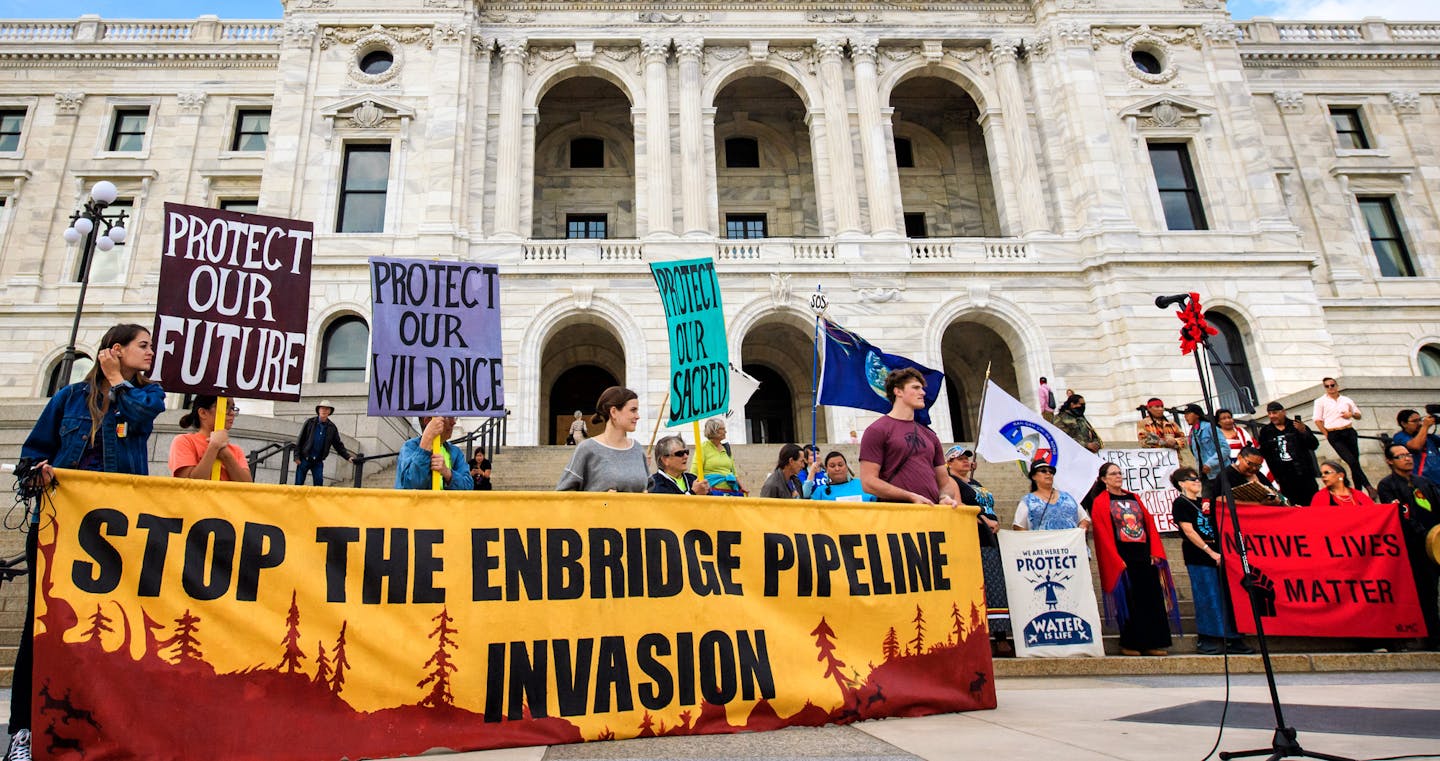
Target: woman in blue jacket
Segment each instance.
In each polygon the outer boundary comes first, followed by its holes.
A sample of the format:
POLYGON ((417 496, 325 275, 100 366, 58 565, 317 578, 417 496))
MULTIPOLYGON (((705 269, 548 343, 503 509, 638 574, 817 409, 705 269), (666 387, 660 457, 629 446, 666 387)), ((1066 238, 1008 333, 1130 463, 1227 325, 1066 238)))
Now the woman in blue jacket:
MULTIPOLYGON (((164 410, 165 391, 146 377, 154 358, 150 332, 138 324, 123 324, 110 328, 102 338, 94 365, 84 380, 64 387, 51 398, 23 445, 21 455, 35 463, 35 475, 45 487, 55 479, 53 467, 148 476, 148 441, 156 417, 164 410)), ((31 524, 26 539, 27 564, 30 569, 28 607, 14 671, 9 729, 13 737, 7 758, 28 758, 33 668, 33 620, 35 600, 35 561, 39 510, 31 513, 31 524)))

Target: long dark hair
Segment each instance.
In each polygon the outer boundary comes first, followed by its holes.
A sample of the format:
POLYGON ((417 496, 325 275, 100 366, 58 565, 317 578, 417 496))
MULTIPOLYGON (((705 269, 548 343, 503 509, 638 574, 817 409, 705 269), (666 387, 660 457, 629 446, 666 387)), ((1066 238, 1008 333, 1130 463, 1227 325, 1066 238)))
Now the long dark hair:
POLYGON ((1107 470, 1112 467, 1119 468, 1115 463, 1107 462, 1101 465, 1097 473, 1097 478, 1083 499, 1081 504, 1087 511, 1091 509, 1095 499, 1102 493, 1108 490, 1103 481, 1104 476, 1107 470))
MULTIPOLYGON (((85 379, 88 386, 87 404, 91 417, 90 442, 93 440, 109 407, 109 383, 103 373, 97 351, 97 356, 85 379)), ((115 325, 104 334, 99 345, 99 351, 105 351, 117 344, 126 347, 142 333, 149 334, 149 328, 132 323, 115 325)), ((137 373, 132 382, 134 386, 144 386, 151 382, 143 373, 137 373)))
POLYGON ((803 456, 803 451, 800 446, 792 443, 783 445, 779 451, 778 455, 776 469, 782 469, 790 462, 803 456))
POLYGON ((610 418, 610 408, 623 408, 631 399, 638 399, 638 393, 628 388, 620 386, 610 386, 601 394, 596 403, 596 412, 590 421, 594 424, 605 424, 610 418))

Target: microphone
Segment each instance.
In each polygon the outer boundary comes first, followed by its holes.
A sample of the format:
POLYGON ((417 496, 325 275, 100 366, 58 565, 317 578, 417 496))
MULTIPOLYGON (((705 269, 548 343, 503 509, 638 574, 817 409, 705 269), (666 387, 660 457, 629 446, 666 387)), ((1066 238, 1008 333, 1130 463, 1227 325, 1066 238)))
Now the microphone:
POLYGON ((1173 306, 1182 305, 1189 299, 1189 294, 1177 294, 1166 296, 1157 296, 1154 302, 1156 307, 1160 309, 1166 309, 1173 306))

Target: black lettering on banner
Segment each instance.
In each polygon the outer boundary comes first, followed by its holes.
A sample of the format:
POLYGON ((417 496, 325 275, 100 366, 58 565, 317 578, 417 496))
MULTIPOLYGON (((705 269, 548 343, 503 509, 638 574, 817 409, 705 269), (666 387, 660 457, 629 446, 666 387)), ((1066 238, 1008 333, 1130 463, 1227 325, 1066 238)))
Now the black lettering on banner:
POLYGON ((498 568, 501 559, 491 554, 490 546, 498 541, 500 531, 496 528, 473 528, 471 532, 472 538, 472 601, 496 601, 501 599, 501 588, 490 583, 490 572, 498 568))
POLYGON ((741 533, 737 531, 719 531, 716 535, 716 561, 724 594, 731 595, 743 595, 742 585, 734 579, 734 573, 740 568, 740 559, 737 553, 737 548, 741 541, 741 533))
POLYGON ((676 634, 676 663, 675 672, 678 677, 677 689, 680 705, 695 705, 697 701, 694 649, 694 635, 689 632, 681 632, 676 634))
POLYGON ((385 550, 387 528, 366 528, 362 584, 362 604, 381 604, 381 585, 389 587, 386 602, 393 604, 405 604, 409 569, 409 529, 397 528, 389 530, 389 552, 385 550))
POLYGON ((944 569, 949 561, 942 549, 946 537, 943 531, 933 531, 928 533, 930 548, 930 556, 932 561, 931 576, 935 590, 948 590, 952 587, 944 569))
POLYGON ((754 641, 749 632, 742 630, 736 632, 736 639, 742 697, 747 701, 755 699, 755 686, 759 685, 761 698, 772 699, 776 696, 774 679, 768 654, 765 629, 754 630, 754 641))
POLYGON ((523 642, 512 642, 510 650, 509 707, 509 719, 513 721, 523 719, 523 708, 528 704, 533 718, 544 718, 548 716, 547 679, 547 641, 535 640, 533 658, 523 642))
POLYGON ((346 585, 348 561, 348 546, 359 541, 360 531, 358 527, 318 527, 316 533, 316 542, 326 544, 326 562, 327 602, 342 603, 346 601, 346 585))
POLYGON ((861 580, 859 574, 865 567, 865 561, 857 555, 857 551, 862 542, 862 536, 853 534, 848 534, 840 536, 840 549, 849 587, 849 595, 854 596, 864 596, 870 594, 869 586, 861 580))
POLYGON ((673 532, 661 529, 648 529, 645 533, 645 546, 648 594, 649 598, 660 598, 677 596, 683 587, 684 576, 681 564, 679 541, 673 532))
POLYGON ((506 643, 489 643, 487 647, 486 668, 486 697, 484 705, 484 720, 488 723, 497 723, 502 721, 504 716, 505 678, 505 663, 506 643))
POLYGON ((228 521, 213 518, 199 520, 191 528, 186 537, 182 579, 183 590, 192 598, 198 600, 213 600, 223 596, 229 587, 235 550, 236 537, 233 526, 228 521))
POLYGON ((616 599, 625 597, 625 578, 622 557, 624 550, 624 542, 619 531, 612 528, 591 528, 589 532, 591 597, 595 599, 604 599, 608 596, 616 599))
POLYGON ((776 533, 765 533, 763 539, 764 571, 764 588, 763 593, 765 597, 776 597, 779 593, 779 573, 794 567, 795 560, 794 545, 787 535, 776 533))
POLYGON ((81 549, 95 561, 75 560, 72 566, 71 580, 79 590, 90 593, 101 594, 113 592, 120 582, 124 564, 119 551, 104 536, 124 536, 128 534, 128 518, 118 510, 102 508, 88 511, 80 521, 77 534, 77 541, 81 549))
POLYGON ((710 631, 701 636, 699 656, 701 695, 706 702, 720 706, 728 704, 736 696, 736 664, 734 647, 728 635, 720 631, 710 631))
POLYGON ((657 711, 668 707, 674 697, 674 678, 669 670, 657 660, 657 656, 670 656, 672 646, 667 638, 657 633, 647 633, 640 638, 637 649, 637 661, 642 672, 650 678, 651 682, 641 684, 638 689, 638 695, 641 705, 648 710, 657 711))
POLYGON ((574 643, 575 653, 573 659, 571 653, 572 644, 570 640, 558 639, 552 641, 556 677, 557 695, 559 706, 559 716, 574 716, 586 713, 588 702, 594 645, 593 638, 582 638, 574 643))
POLYGON ((546 542, 549 571, 546 575, 547 586, 546 597, 551 600, 570 600, 580 598, 585 588, 585 573, 583 565, 579 562, 583 552, 583 544, 579 532, 566 528, 552 528, 546 532, 546 542))
POLYGON ((611 696, 614 695, 614 710, 623 712, 633 710, 633 702, 628 661, 626 654, 624 638, 619 636, 603 636, 600 640, 593 709, 597 713, 606 713, 611 711, 611 696))
POLYGON ((831 574, 842 566, 838 547, 834 538, 824 534, 814 534, 813 538, 815 553, 815 559, 817 586, 815 593, 816 597, 831 597, 831 574))
POLYGON ((523 541, 518 529, 508 529, 504 530, 506 593, 506 601, 518 601, 518 588, 523 581, 526 598, 530 600, 543 599, 541 533, 539 528, 529 528, 525 530, 523 541))
POLYGON ((146 545, 143 556, 137 595, 144 597, 158 597, 161 590, 170 536, 180 533, 184 523, 178 518, 164 518, 143 512, 136 518, 136 527, 147 531, 146 545))
POLYGON ((685 555, 692 588, 697 595, 704 596, 722 594, 714 563, 703 558, 710 556, 713 551, 710 535, 704 531, 699 529, 687 531, 683 538, 686 548, 685 555))
POLYGON ((446 589, 434 586, 434 574, 443 571, 444 560, 434 555, 434 546, 444 543, 444 531, 440 529, 415 529, 415 549, 414 576, 412 594, 413 603, 444 603, 446 599, 446 589))
POLYGON ((895 590, 886 578, 884 564, 882 560, 879 539, 875 534, 865 534, 865 543, 870 563, 872 587, 875 595, 889 595, 895 590))
POLYGON ((275 525, 245 522, 240 549, 240 557, 236 585, 236 599, 240 601, 257 601, 259 578, 261 570, 278 567, 284 561, 286 553, 286 538, 283 530, 275 525))

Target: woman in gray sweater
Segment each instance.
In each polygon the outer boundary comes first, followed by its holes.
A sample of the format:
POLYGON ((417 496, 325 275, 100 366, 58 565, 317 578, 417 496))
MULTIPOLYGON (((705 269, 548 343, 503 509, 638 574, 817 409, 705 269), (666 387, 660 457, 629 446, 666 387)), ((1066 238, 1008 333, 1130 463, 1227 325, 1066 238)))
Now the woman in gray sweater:
POLYGON ((642 447, 628 437, 639 421, 638 395, 628 388, 613 386, 604 391, 597 402, 592 422, 605 425, 603 434, 580 441, 556 488, 561 491, 571 490, 595 492, 624 492, 643 493, 650 478, 642 447))

